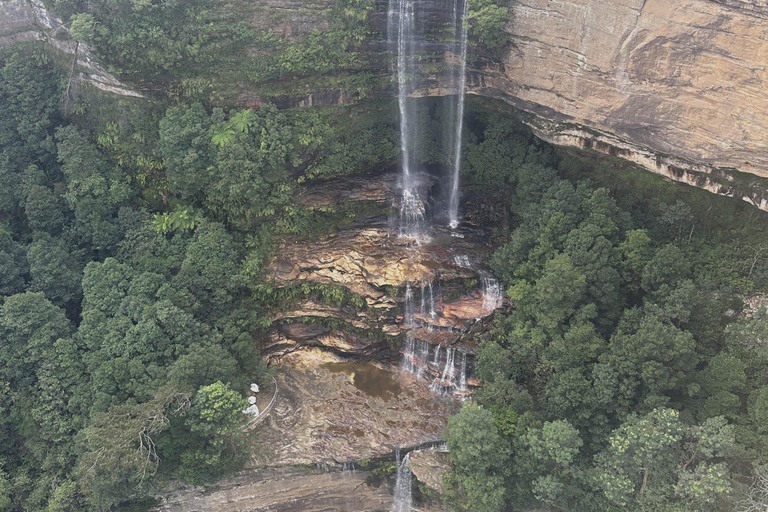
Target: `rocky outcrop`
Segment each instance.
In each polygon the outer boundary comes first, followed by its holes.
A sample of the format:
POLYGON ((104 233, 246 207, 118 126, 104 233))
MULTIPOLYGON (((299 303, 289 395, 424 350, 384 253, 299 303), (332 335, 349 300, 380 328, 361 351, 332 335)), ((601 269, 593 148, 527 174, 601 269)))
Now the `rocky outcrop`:
MULTIPOLYGON (((476 61, 468 83, 471 92, 500 98, 538 117, 531 122, 540 134, 554 142, 619 152, 618 156, 632 160, 651 170, 720 193, 742 197, 760 195, 744 186, 727 186, 734 178, 728 168, 768 177, 768 98, 763 92, 768 82, 765 56, 768 49, 768 21, 765 3, 758 0, 729 1, 693 0, 586 0, 582 1, 520 0, 512 1, 506 30, 511 42, 500 55, 476 61)), ((765 209, 763 197, 749 197, 749 201, 765 209)), ((763 184, 755 187, 765 192, 763 184)))
POLYGON ((411 452, 409 459, 411 469, 415 477, 421 482, 441 494, 443 493, 442 480, 445 475, 451 470, 450 458, 448 452, 431 450, 433 451, 417 451, 411 452))
POLYGON ((62 21, 47 10, 42 0, 0 0, 0 47, 17 43, 36 41, 45 41, 72 60, 76 59, 72 78, 77 81, 86 81, 103 91, 122 96, 142 97, 141 94, 126 87, 94 59, 88 46, 82 43, 78 44, 72 40, 67 27, 62 21))
POLYGON ((277 256, 269 267, 276 284, 285 286, 293 282, 309 281, 343 286, 365 298, 369 307, 389 309, 396 306, 395 299, 387 295, 384 287, 402 288, 408 282, 433 282, 439 274, 444 279, 469 278, 475 274, 454 264, 454 255, 447 249, 438 244, 410 247, 409 242, 390 237, 390 224, 386 218, 381 217, 377 219, 368 219, 363 223, 352 223, 339 229, 337 233, 309 243, 289 240, 282 243, 276 252, 277 256))
MULTIPOLYGON (((493 249, 488 243, 490 231, 466 226, 455 232, 443 232, 435 227, 428 240, 415 244, 411 239, 399 238, 391 220, 381 215, 363 218, 337 228, 334 233, 312 240, 289 239, 281 243, 267 269, 272 283, 279 288, 293 288, 302 293, 304 298, 276 307, 270 314, 272 328, 259 347, 269 362, 287 367, 309 369, 324 363, 375 360, 396 369, 402 362, 405 369, 414 373, 422 384, 431 384, 434 391, 459 399, 466 399, 480 383, 472 377, 474 352, 480 340, 487 335, 488 319, 496 309, 503 306, 499 286, 488 290, 489 276, 469 263, 485 261, 493 249), (352 297, 339 291, 341 287, 353 293, 352 297), (345 298, 358 305, 344 303, 345 298)), ((372 200, 387 204, 396 196, 397 179, 389 173, 375 176, 341 179, 309 187, 300 195, 309 208, 333 204, 342 196, 347 200, 372 200)), ((428 197, 433 178, 425 175, 423 196, 428 197)))
POLYGON ((371 201, 391 204, 395 199, 395 192, 400 178, 399 173, 391 172, 387 173, 348 177, 308 183, 306 187, 295 198, 296 203, 309 207, 317 207, 335 205, 356 201, 371 201))
POLYGON ((286 512, 385 512, 391 509, 393 499, 386 485, 375 488, 365 484, 367 473, 363 471, 349 472, 309 473, 298 469, 244 472, 237 477, 219 483, 211 487, 201 487, 178 490, 161 498, 162 503, 152 510, 159 512, 227 512, 238 511, 261 512, 275 511, 286 512))
POLYGON ((768 100, 763 92, 768 78, 765 55, 768 50, 768 23, 765 4, 755 0, 716 2, 709 0, 591 0, 583 1, 513 0, 507 29, 512 43, 498 60, 478 69, 471 86, 479 93, 501 92, 526 110, 560 121, 571 121, 608 132, 661 154, 668 154, 719 167, 730 167, 768 177, 768 100))
POLYGON ((437 399, 425 383, 371 362, 339 362, 334 355, 322 359, 305 351, 294 353, 296 358, 285 363, 278 371, 278 396, 269 417, 260 427, 259 436, 262 446, 269 447, 269 451, 255 461, 257 465, 313 464, 318 463, 339 464, 390 454, 400 447, 410 447, 441 439, 441 433, 448 417, 458 410, 458 403, 449 399, 437 399))

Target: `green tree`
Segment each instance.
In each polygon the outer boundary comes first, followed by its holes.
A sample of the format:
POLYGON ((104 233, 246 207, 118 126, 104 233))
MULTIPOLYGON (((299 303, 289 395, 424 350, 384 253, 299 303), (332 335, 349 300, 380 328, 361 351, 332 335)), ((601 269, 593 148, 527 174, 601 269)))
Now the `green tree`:
POLYGON ((648 262, 643 271, 641 282, 642 289, 646 291, 653 300, 659 300, 664 298, 681 280, 689 278, 690 274, 690 263, 686 257, 680 249, 674 245, 669 244, 657 250, 652 259, 648 262))
POLYGON ((60 307, 72 307, 79 302, 81 295, 82 268, 79 262, 71 253, 65 242, 60 238, 55 238, 46 233, 38 233, 34 240, 29 246, 27 253, 31 277, 30 290, 44 292, 47 298, 60 307))
POLYGON ((471 38, 476 41, 485 45, 490 48, 494 48, 505 44, 507 40, 507 34, 502 31, 507 22, 508 8, 508 2, 495 2, 492 0, 468 0, 468 9, 467 20, 469 24, 468 33, 471 38))
POLYGON ((659 315, 658 311, 652 310, 628 310, 610 341, 609 350, 601 355, 594 371, 596 393, 603 406, 617 414, 620 419, 629 412, 638 409, 649 410, 667 403, 670 395, 683 392, 695 374, 695 368, 698 361, 695 342, 690 333, 679 329, 659 315))
POLYGON ((464 404, 460 412, 449 419, 445 437, 448 443, 453 468, 453 472, 447 483, 451 484, 455 482, 462 490, 467 509, 479 512, 501 511, 507 493, 505 482, 510 454, 508 446, 497 432, 491 412, 473 403, 469 402, 464 404))
POLYGON ((3 364, 0 368, 3 378, 8 380, 15 389, 26 389, 32 387, 37 370, 41 364, 51 353, 56 339, 69 337, 72 328, 63 311, 52 303, 41 293, 26 292, 5 298, 0 309, 0 331, 4 340, 0 347, 0 360, 3 364))
POLYGON ((160 460, 155 441, 159 434, 168 428, 170 416, 188 411, 190 395, 178 391, 169 385, 158 390, 154 397, 148 402, 115 406, 106 412, 97 414, 82 434, 86 445, 86 450, 79 463, 80 484, 86 493, 91 508, 97 510, 107 510, 131 496, 141 495, 149 491, 149 481, 156 472, 160 460))
POLYGON ((6 473, 0 467, 0 511, 6 512, 11 510, 11 497, 12 487, 9 481, 8 481, 6 473))
POLYGON ((92 40, 94 36, 95 18, 90 14, 85 13, 83 14, 76 14, 71 17, 70 32, 73 38, 74 39, 79 42, 88 42, 92 40))
POLYGON ((23 246, 12 239, 10 233, 0 224, 0 296, 5 295, 10 295, 23 291, 26 286, 28 270, 29 268, 26 256, 26 250, 23 246))
POLYGON ((713 418, 698 426, 688 427, 680 421, 678 412, 671 409, 659 408, 641 417, 633 416, 610 436, 608 447, 597 456, 596 482, 608 500, 620 507, 638 508, 663 504, 674 500, 676 496, 686 498, 698 503, 709 503, 730 489, 729 473, 725 465, 715 460, 731 453, 735 445, 732 428, 721 418, 713 418))
POLYGON ((528 452, 539 463, 538 476, 533 484, 533 491, 536 498, 551 505, 560 507, 572 503, 574 494, 578 491, 573 483, 576 459, 583 444, 578 431, 567 420, 558 420, 553 422, 545 422, 540 429, 530 429, 521 439, 528 452))
POLYGON ((243 459, 247 452, 245 441, 249 435, 242 428, 249 417, 242 412, 248 405, 247 400, 239 393, 231 389, 228 384, 218 382, 200 387, 194 397, 186 424, 197 439, 193 446, 182 455, 182 467, 180 472, 187 480, 194 481, 205 479, 206 475, 215 474, 243 459))
POLYGON ((238 257, 232 239, 221 224, 208 222, 197 227, 194 238, 187 247, 185 257, 176 276, 172 279, 172 286, 177 290, 176 295, 180 300, 179 305, 204 320, 211 320, 224 317, 232 305, 236 294, 244 284, 237 261, 238 257))
POLYGON ((159 139, 156 148, 163 161, 171 189, 186 199, 192 199, 210 186, 212 161, 211 142, 209 131, 212 126, 210 118, 201 104, 197 103, 190 107, 169 109, 159 125, 159 139))

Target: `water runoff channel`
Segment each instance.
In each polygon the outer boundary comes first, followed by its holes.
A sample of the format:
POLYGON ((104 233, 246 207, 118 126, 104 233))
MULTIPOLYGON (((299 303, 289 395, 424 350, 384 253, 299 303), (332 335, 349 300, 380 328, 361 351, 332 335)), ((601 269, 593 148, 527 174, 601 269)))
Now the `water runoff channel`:
MULTIPOLYGON (((396 236, 409 242, 414 249, 430 241, 430 226, 416 146, 415 137, 419 131, 415 92, 418 83, 420 55, 428 45, 423 32, 429 6, 434 9, 437 3, 424 0, 389 0, 387 18, 387 37, 393 55, 392 68, 397 84, 400 130, 401 168, 399 205, 397 209, 396 236)), ((443 88, 452 92, 446 100, 442 139, 448 141, 449 150, 447 215, 444 220, 455 237, 462 220, 459 205, 460 192, 459 187, 462 130, 464 110, 467 50, 467 0, 446 0, 443 6, 447 37, 447 51, 458 57, 457 61, 446 67, 442 80, 443 88)), ((403 351, 402 370, 421 378, 431 369, 438 369, 429 387, 435 394, 452 397, 458 391, 461 397, 467 389, 467 352, 449 346, 433 345, 406 334, 403 351)), ((406 328, 418 327, 419 319, 436 317, 434 282, 407 282, 404 301, 404 323, 406 328), (414 288, 420 291, 418 303, 414 299, 414 288)), ((446 444, 424 446, 403 454, 397 452, 397 475, 392 512, 407 512, 412 510, 412 473, 409 466, 410 454, 417 450, 447 450, 446 444)), ((482 281, 483 313, 489 314, 502 305, 502 295, 498 281, 489 274, 478 271, 482 281)), ((457 255, 454 262, 462 268, 473 269, 469 257, 465 255, 457 255)), ((426 322, 426 329, 432 329, 432 323, 426 322)))

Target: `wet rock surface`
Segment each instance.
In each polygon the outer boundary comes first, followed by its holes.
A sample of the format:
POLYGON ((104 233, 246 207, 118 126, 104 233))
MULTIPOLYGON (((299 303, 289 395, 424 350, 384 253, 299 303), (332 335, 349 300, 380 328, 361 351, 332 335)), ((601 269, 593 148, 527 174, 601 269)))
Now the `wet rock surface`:
POLYGON ((260 427, 259 438, 263 446, 270 447, 270 453, 255 461, 255 465, 328 463, 337 464, 387 455, 399 448, 410 447, 441 439, 441 433, 449 416, 457 412, 459 405, 455 400, 438 398, 429 389, 426 383, 415 379, 409 375, 372 362, 358 361, 342 361, 332 355, 324 360, 309 352, 301 350, 278 370, 278 397, 269 418, 260 427))
POLYGON ((393 172, 341 178, 309 183, 302 192, 295 198, 297 203, 309 207, 315 207, 335 205, 353 201, 371 201, 391 204, 395 199, 395 191, 400 178, 399 173, 393 172))
POLYGON ((388 296, 383 287, 402 287, 408 282, 433 282, 439 274, 444 279, 473 277, 473 273, 455 265, 453 252, 441 245, 439 238, 433 243, 412 247, 408 242, 392 237, 388 219, 382 216, 344 226, 336 233, 312 242, 288 241, 281 243, 277 251, 277 256, 270 265, 271 276, 277 284, 285 286, 292 282, 310 281, 344 286, 353 292, 364 297, 369 306, 388 309, 396 306, 395 298, 388 296))
POLYGON ((282 471, 263 471, 245 472, 237 477, 207 488, 193 488, 178 491, 162 499, 162 504, 153 510, 157 512, 268 512, 388 512, 392 505, 392 496, 386 486, 376 488, 370 487, 364 483, 367 474, 362 471, 351 472, 309 473, 304 471, 286 470, 282 471))

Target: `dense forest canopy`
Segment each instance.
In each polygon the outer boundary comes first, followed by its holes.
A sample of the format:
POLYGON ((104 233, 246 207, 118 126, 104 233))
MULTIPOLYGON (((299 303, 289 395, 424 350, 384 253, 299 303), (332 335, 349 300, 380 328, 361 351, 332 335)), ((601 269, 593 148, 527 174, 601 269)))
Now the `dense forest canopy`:
MULTIPOLYGON (((256 42, 268 51, 243 70, 256 82, 329 72, 362 99, 375 77, 365 73, 344 77, 343 71, 360 65, 355 48, 365 38, 371 2, 339 0, 331 9, 329 28, 290 40, 259 34, 204 2, 90 1, 55 0, 54 8, 71 21, 73 37, 90 43, 99 57, 138 86, 163 88, 153 101, 116 99, 84 86, 77 107, 67 115, 59 108, 68 65, 54 51, 34 45, 5 48, 0 60, 0 511, 146 510, 153 495, 170 482, 207 483, 235 471, 260 444, 244 426, 244 393, 252 382, 264 384, 271 374, 258 353, 273 306, 305 297, 364 308, 363 300, 343 288, 324 284, 277 290, 264 277, 264 265, 283 236, 314 238, 353 218, 381 213, 381 207, 358 203, 311 209, 294 201, 296 192, 315 181, 384 169, 394 164, 399 151, 397 110, 391 101, 366 101, 353 106, 282 109, 268 103, 255 108, 222 108, 228 97, 205 74, 215 62, 223 73, 240 73, 243 44, 256 42)), ((496 316, 491 337, 478 348, 477 371, 483 385, 445 430, 454 470, 446 478, 444 505, 454 510, 492 511, 546 507, 563 510, 733 510, 746 498, 753 473, 768 479, 768 317, 763 310, 742 315, 744 297, 768 289, 766 217, 745 204, 667 183, 616 163, 558 149, 541 142, 510 112, 495 104, 475 100, 467 111, 462 164, 467 198, 493 206, 498 213, 491 268, 502 281, 512 308, 496 316)), ((470 3, 471 37, 492 49, 500 43, 505 4, 480 1, 470 3)), ((425 165, 446 164, 443 142, 437 129, 418 134, 425 165)), ((423 100, 418 111, 426 126, 441 125, 440 101, 423 100)))

